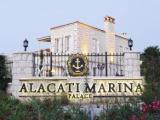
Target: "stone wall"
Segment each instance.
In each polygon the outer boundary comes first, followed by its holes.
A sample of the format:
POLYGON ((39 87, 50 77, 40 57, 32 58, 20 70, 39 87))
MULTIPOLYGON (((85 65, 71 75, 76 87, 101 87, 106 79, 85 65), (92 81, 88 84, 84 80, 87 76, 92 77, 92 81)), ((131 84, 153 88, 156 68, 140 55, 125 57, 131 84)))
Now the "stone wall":
POLYGON ((124 73, 125 71, 125 76, 128 77, 128 76, 131 77, 140 76, 140 53, 136 52, 126 52, 124 55, 124 63, 125 67, 124 71, 125 69, 124 73))
MULTIPOLYGON (((32 53, 25 52, 21 53, 14 53, 12 58, 13 58, 12 78, 12 84, 9 84, 9 88, 8 91, 12 93, 17 99, 18 97, 18 92, 20 91, 17 91, 21 85, 20 79, 27 78, 32 78, 34 75, 34 54, 32 53)), ((130 78, 136 77, 140 77, 140 62, 139 57, 140 59, 140 54, 136 52, 126 52, 124 55, 124 78, 127 77, 132 77, 130 78)), ((73 78, 68 76, 68 80, 71 80, 75 78, 73 78)), ((109 75, 108 77, 105 78, 109 78, 109 75)), ((80 81, 82 81, 81 79, 80 81)))
POLYGON ((14 53, 12 58, 13 62, 12 73, 12 84, 9 91, 12 91, 12 95, 16 97, 17 99, 18 95, 18 91, 17 90, 20 85, 20 82, 19 81, 21 78, 32 77, 34 72, 33 69, 34 71, 33 66, 34 68, 33 64, 34 66, 33 62, 34 64, 34 58, 33 53, 24 52, 22 53, 14 53))

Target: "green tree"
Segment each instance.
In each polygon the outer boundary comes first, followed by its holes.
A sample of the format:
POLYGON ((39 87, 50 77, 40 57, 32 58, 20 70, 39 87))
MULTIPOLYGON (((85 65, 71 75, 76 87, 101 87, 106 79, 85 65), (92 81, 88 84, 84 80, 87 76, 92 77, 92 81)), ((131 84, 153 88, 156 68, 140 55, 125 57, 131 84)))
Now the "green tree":
POLYGON ((7 82, 8 84, 7 73, 6 60, 6 59, 4 55, 0 55, 0 90, 1 90, 5 91, 6 90, 7 82))
POLYGON ((149 103, 153 101, 151 100, 160 99, 160 92, 159 94, 160 90, 160 48, 159 50, 158 46, 152 46, 154 47, 150 47, 146 48, 144 52, 141 56, 142 63, 141 67, 142 71, 141 71, 143 74, 145 78, 146 83, 145 90, 143 94, 142 99, 144 102, 149 103))

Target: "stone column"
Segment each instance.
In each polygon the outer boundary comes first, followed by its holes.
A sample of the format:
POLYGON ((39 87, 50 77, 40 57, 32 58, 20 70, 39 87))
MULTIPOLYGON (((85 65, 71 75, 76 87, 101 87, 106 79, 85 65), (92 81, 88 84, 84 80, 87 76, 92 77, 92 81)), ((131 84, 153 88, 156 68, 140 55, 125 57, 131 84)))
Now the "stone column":
POLYGON ((19 80, 22 78, 28 77, 32 77, 34 73, 34 68, 33 70, 34 64, 34 57, 33 53, 26 52, 23 52, 19 53, 14 53, 13 56, 13 61, 12 76, 12 88, 11 86, 12 95, 17 98, 18 98, 18 93, 20 86, 21 85, 19 80))
POLYGON ((124 57, 124 73, 126 77, 136 77, 140 76, 140 53, 136 52, 125 52, 124 57))

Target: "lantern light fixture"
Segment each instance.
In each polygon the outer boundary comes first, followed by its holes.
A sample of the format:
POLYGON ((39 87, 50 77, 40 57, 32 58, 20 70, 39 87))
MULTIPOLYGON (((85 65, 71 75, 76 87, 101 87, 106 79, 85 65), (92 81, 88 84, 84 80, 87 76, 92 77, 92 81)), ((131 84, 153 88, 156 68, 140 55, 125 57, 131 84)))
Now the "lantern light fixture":
POLYGON ((128 41, 128 45, 130 49, 131 52, 133 45, 133 40, 130 38, 128 41))
POLYGON ((24 51, 27 51, 27 48, 29 43, 27 39, 26 38, 23 42, 24 51))

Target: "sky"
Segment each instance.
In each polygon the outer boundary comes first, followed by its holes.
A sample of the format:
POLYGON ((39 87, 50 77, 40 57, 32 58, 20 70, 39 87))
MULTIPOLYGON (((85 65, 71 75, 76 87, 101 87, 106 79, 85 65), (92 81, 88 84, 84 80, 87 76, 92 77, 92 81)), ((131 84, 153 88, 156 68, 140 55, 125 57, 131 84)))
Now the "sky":
POLYGON ((142 52, 147 47, 151 46, 160 45, 160 37, 159 39, 160 31, 160 0, 0 0, 0 53, 11 54, 17 52, 21 52, 24 50, 23 46, 23 42, 26 37, 29 42, 29 46, 28 51, 35 51, 49 46, 49 44, 43 44, 38 42, 37 38, 48 35, 50 35, 50 28, 54 26, 60 25, 71 22, 79 20, 79 21, 84 22, 102 29, 104 28, 104 17, 107 15, 114 17, 116 20, 116 32, 120 34, 121 33, 127 33, 128 37, 133 39, 134 43, 134 51, 142 52))

